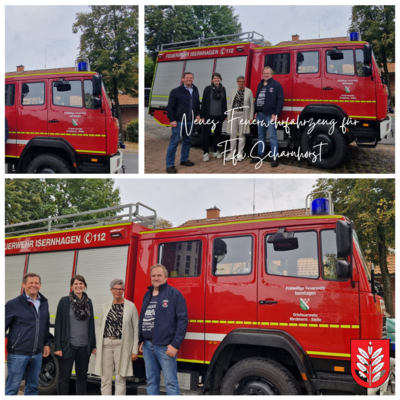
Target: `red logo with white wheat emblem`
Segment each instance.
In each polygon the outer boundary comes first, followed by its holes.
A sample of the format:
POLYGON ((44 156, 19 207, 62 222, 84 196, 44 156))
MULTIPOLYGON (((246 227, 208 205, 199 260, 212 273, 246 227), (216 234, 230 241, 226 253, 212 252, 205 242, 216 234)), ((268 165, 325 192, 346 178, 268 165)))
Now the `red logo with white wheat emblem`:
POLYGON ((351 340, 351 372, 354 379, 358 384, 366 388, 375 388, 383 384, 389 376, 390 368, 390 358, 389 339, 382 339, 378 340, 351 340))

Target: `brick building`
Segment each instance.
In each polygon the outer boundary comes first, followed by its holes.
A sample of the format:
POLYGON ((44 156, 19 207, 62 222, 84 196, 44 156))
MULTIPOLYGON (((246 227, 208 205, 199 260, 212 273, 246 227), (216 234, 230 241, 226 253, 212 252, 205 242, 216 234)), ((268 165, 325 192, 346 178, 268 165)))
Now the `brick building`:
MULTIPOLYGON (((126 125, 131 121, 138 118, 138 98, 134 98, 128 95, 124 94, 120 94, 118 97, 119 101, 121 114, 122 128, 123 132, 125 132, 126 125)), ((50 69, 34 70, 25 70, 25 66, 21 65, 17 67, 17 71, 5 73, 6 77, 11 76, 31 74, 52 73, 72 72, 75 71, 75 67, 54 68, 50 69)))

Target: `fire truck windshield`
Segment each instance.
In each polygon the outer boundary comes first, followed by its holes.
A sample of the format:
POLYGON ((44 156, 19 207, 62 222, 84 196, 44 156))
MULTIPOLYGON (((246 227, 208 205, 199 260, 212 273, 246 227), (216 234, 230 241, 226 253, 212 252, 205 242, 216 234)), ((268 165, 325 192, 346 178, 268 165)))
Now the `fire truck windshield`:
POLYGON ((353 235, 356 246, 359 254, 362 261, 363 267, 367 276, 369 280, 371 280, 371 276, 369 268, 367 262, 360 244, 359 241, 358 237, 355 230, 353 230, 353 235))

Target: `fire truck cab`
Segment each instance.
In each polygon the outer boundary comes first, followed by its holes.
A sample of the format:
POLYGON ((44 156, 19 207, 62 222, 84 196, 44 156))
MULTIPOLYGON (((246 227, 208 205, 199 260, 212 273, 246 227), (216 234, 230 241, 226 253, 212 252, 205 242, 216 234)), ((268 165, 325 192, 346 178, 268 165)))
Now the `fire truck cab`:
POLYGON ((118 149, 118 120, 105 91, 101 76, 94 72, 84 70, 72 72, 33 74, 24 74, 6 77, 5 88, 5 115, 8 123, 9 135, 6 143, 5 156, 6 163, 14 166, 16 172, 27 173, 116 173, 122 170, 123 156, 118 149))
MULTIPOLYGON (((308 154, 307 161, 320 168, 334 168, 342 164, 346 156, 348 144, 354 142, 360 147, 374 147, 392 132, 391 119, 387 114, 387 87, 382 82, 371 45, 361 40, 360 36, 349 32, 347 41, 337 42, 318 40, 313 43, 303 43, 280 46, 263 46, 263 37, 259 39, 255 31, 238 34, 163 45, 158 55, 150 102, 149 111, 157 121, 164 125, 169 125, 165 109, 168 102, 169 92, 181 83, 181 76, 184 71, 194 72, 194 83, 198 88, 201 96, 205 86, 210 85, 213 72, 219 72, 223 78, 223 83, 229 96, 232 89, 236 88, 236 76, 245 75, 246 87, 250 87, 255 97, 264 67, 271 67, 273 71, 273 78, 281 83, 284 91, 284 106, 279 118, 278 134, 279 148, 294 149, 300 147, 303 154, 308 154), (312 153, 318 155, 317 160, 312 153)), ((257 141, 257 126, 253 124, 250 139, 254 145, 257 141)), ((197 146, 201 141, 201 132, 199 128, 192 141, 197 146)))
MULTIPOLYGON (((187 304, 189 321, 187 333, 178 354, 179 386, 193 394, 199 391, 198 382, 202 383, 200 393, 229 395, 274 394, 288 395, 301 394, 367 394, 367 390, 356 383, 352 377, 350 367, 350 339, 386 339, 386 327, 383 299, 371 290, 371 275, 352 224, 346 217, 334 214, 329 196, 313 202, 304 216, 255 220, 156 230, 143 226, 154 223, 156 212, 152 218, 143 216, 135 209, 141 203, 109 209, 122 213, 122 207, 128 207, 128 212, 88 222, 72 222, 69 228, 61 218, 11 225, 6 227, 6 301, 20 294, 22 277, 27 272, 38 272, 42 277, 42 292, 49 300, 52 324, 59 299, 69 291, 69 279, 76 273, 84 275, 88 285, 88 295, 93 300, 95 319, 102 305, 109 297, 108 284, 113 278, 122 277, 126 282, 125 297, 134 302, 139 311, 150 280, 150 266, 161 262, 169 272, 168 284, 177 288, 184 296, 187 304)), ((41 376, 41 393, 53 393, 56 386, 57 358, 52 354, 44 361, 41 376)), ((142 358, 134 364, 135 376, 144 376, 142 358)), ((94 361, 92 356, 89 372, 91 379, 99 379, 94 374, 94 361)), ((137 384, 138 393, 145 393, 145 384, 137 384)))

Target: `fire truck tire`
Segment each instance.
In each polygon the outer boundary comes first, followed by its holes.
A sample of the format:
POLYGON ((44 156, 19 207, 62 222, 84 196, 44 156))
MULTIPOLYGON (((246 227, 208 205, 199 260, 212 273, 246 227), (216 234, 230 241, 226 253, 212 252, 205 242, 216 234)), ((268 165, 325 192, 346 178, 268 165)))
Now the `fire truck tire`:
POLYGON ((233 365, 226 374, 223 380, 221 388, 221 395, 300 395, 301 391, 293 375, 284 367, 280 364, 270 359, 257 357, 242 360, 233 365))
POLYGON ((50 154, 43 154, 38 156, 31 160, 27 167, 26 172, 29 173, 47 173, 51 174, 62 173, 71 173, 70 168, 67 162, 62 158, 56 155, 50 154))
POLYGON ((43 358, 41 371, 39 375, 39 395, 53 395, 57 393, 57 389, 59 372, 59 367, 57 358, 54 354, 54 344, 50 344, 51 351, 49 357, 43 358))
POLYGON ((332 134, 329 135, 330 125, 316 125, 311 134, 308 134, 309 127, 307 127, 303 130, 301 140, 301 148, 302 154, 311 153, 315 153, 316 157, 312 155, 307 158, 308 163, 317 167, 327 169, 332 169, 337 167, 343 163, 347 153, 348 144, 345 135, 341 133, 339 129, 335 126, 332 134), (320 153, 320 148, 321 150, 321 156, 320 153))

